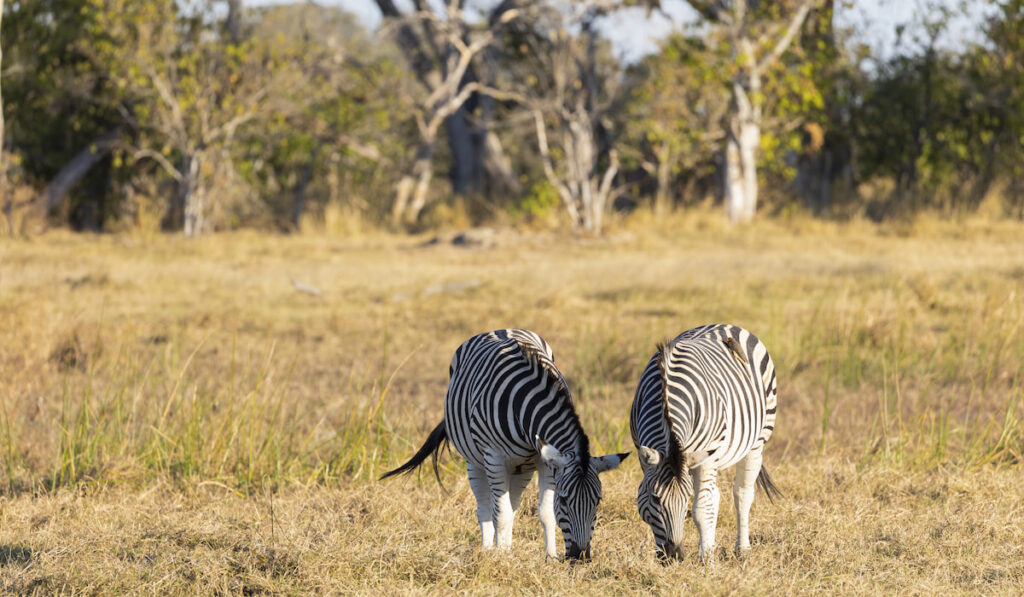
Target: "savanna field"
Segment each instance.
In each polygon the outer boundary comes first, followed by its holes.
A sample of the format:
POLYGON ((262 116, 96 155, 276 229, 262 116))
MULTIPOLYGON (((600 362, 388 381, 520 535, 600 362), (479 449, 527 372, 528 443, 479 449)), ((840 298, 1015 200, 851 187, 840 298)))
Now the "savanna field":
POLYGON ((723 227, 717 215, 619 227, 602 240, 570 239, 545 233, 498 231, 478 247, 430 237, 222 234, 190 240, 174 236, 78 235, 62 232, 0 243, 0 593, 31 594, 732 594, 1021 594, 1024 581, 1024 227, 1008 223, 837 224, 776 220, 734 229, 723 227), (764 459, 783 495, 773 506, 758 492, 751 516, 752 552, 741 560, 731 554, 735 528, 730 472, 722 473, 717 564, 706 568, 696 562, 697 531, 687 522, 685 562, 662 566, 655 558, 651 533, 635 511, 636 489, 642 475, 634 455, 606 476, 590 563, 574 566, 544 559, 535 481, 525 492, 510 553, 481 551, 473 498, 458 454, 442 456, 441 489, 427 466, 416 476, 377 482, 377 476, 405 461, 440 420, 451 354, 463 340, 479 332, 511 326, 533 329, 551 344, 597 453, 633 450, 627 422, 635 384, 656 343, 693 326, 714 321, 741 324, 762 338, 776 362, 779 384, 778 422, 764 459))

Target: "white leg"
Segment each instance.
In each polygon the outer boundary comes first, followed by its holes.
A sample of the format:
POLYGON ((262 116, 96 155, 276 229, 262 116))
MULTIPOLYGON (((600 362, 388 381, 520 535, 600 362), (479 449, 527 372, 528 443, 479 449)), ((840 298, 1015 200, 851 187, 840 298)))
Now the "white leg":
POLYGON ((699 534, 699 547, 698 552, 699 560, 703 563, 714 564, 715 534, 720 498, 720 494, 717 484, 717 470, 710 466, 702 466, 692 472, 695 494, 692 515, 699 534))
POLYGON ((554 512, 555 484, 552 471, 542 463, 538 465, 538 481, 540 493, 540 498, 538 508, 538 514, 543 529, 545 549, 547 556, 558 559, 557 547, 555 541, 555 531, 557 527, 557 522, 554 512))
POLYGON ((496 538, 498 547, 507 549, 511 547, 514 516, 509 488, 510 482, 508 466, 503 459, 496 458, 487 463, 487 478, 490 485, 493 517, 496 523, 496 538))
POLYGON ((477 518, 480 525, 482 540, 482 545, 484 549, 494 548, 495 532, 490 486, 484 468, 467 463, 467 470, 469 482, 477 502, 477 518))
POLYGON ((750 549, 749 532, 749 513, 754 498, 756 482, 762 463, 763 446, 752 451, 736 465, 736 472, 733 489, 733 493, 737 519, 737 537, 735 549, 738 555, 750 549))

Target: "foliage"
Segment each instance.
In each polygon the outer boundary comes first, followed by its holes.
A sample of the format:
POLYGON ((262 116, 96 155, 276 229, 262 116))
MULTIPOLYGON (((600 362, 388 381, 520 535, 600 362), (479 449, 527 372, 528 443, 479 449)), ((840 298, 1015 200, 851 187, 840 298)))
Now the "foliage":
POLYGON ((866 178, 885 178, 895 181, 894 204, 903 211, 935 207, 946 213, 963 213, 976 209, 990 188, 1001 179, 1011 179, 1005 206, 1009 212, 1021 213, 1021 188, 1017 183, 1024 125, 1020 116, 1022 82, 1016 61, 1024 57, 1018 36, 1024 20, 1017 1, 999 4, 1000 11, 993 15, 986 30, 989 46, 975 46, 958 53, 941 48, 938 43, 946 33, 947 20, 940 18, 925 23, 926 38, 919 40, 914 50, 879 63, 877 76, 863 83, 863 99, 855 106, 854 131, 862 175, 866 178))
POLYGON ((408 74, 401 68, 387 47, 372 44, 351 14, 306 6, 265 8, 252 34, 254 43, 268 47, 287 57, 280 67, 296 74, 285 89, 275 95, 269 110, 241 132, 234 152, 244 179, 255 189, 275 226, 287 230, 298 229, 303 211, 318 216, 329 203, 343 204, 367 210, 372 218, 382 218, 390 207, 384 199, 388 169, 401 162, 405 147, 402 139, 413 133, 405 92, 410 83, 408 74))
MULTIPOLYGON (((242 30, 228 36, 222 1, 39 0, 5 3, 3 25, 5 148, 23 183, 40 192, 80 154, 114 133, 117 147, 94 164, 52 221, 87 229, 148 227, 144 214, 156 214, 170 230, 188 229, 189 213, 198 232, 242 226, 294 231, 332 208, 378 225, 388 222, 396 186, 411 172, 448 174, 454 192, 478 220, 534 211, 539 179, 552 177, 609 194, 601 213, 628 188, 636 200, 649 197, 656 210, 721 197, 735 83, 744 84, 747 55, 736 45, 750 39, 753 60, 764 60, 795 4, 756 3, 741 30, 718 26, 727 3, 694 2, 703 19, 669 34, 657 53, 623 65, 596 22, 635 3, 656 11, 657 2, 595 2, 564 11, 558 1, 528 5, 469 3, 460 22, 471 40, 496 34, 496 43, 474 56, 458 88, 476 84, 491 91, 473 93, 438 133, 450 137, 427 155, 418 151, 428 85, 444 79, 444 56, 410 56, 401 14, 373 33, 340 9, 303 3, 245 8, 242 30), (549 152, 537 151, 536 108, 549 131, 549 152), (504 26, 488 30, 476 15, 507 15, 504 26), (591 134, 569 134, 573 118, 591 134)), ((850 190, 842 211, 883 218, 934 209, 948 216, 973 212, 990 196, 994 216, 1024 217, 1024 178, 1020 171, 1024 133, 1024 50, 1021 0, 988 0, 981 41, 950 44, 949 24, 957 12, 929 3, 904 32, 895 54, 872 56, 863 34, 835 29, 835 1, 816 2, 797 39, 777 60, 767 61, 751 97, 760 120, 756 172, 777 205, 792 205, 813 186, 826 204, 807 203, 826 215, 829 187, 841 176, 850 190)), ((418 25, 422 49, 458 47, 427 19, 418 25)), ((430 200, 451 201, 435 188, 430 200)))
MULTIPOLYGON (((116 126, 120 119, 111 100, 117 91, 111 80, 93 65, 86 48, 102 40, 92 38, 97 15, 77 0, 38 0, 31 2, 5 3, 2 42, 4 47, 3 92, 7 143, 21 157, 25 176, 35 183, 48 181, 80 150, 106 131, 116 126)), ((81 191, 63 216, 76 227, 92 228, 100 226, 105 218, 114 215, 112 207, 102 200, 112 175, 111 161, 101 163, 81 185, 81 191)))
POLYGON ((687 34, 674 34, 665 41, 657 54, 650 56, 629 71, 633 87, 627 106, 628 114, 626 133, 630 140, 624 153, 626 166, 639 166, 657 176, 658 169, 669 167, 672 179, 683 177, 693 182, 713 173, 716 168, 716 155, 725 135, 724 118, 728 103, 728 57, 726 45, 713 34, 700 35, 692 32, 687 34))

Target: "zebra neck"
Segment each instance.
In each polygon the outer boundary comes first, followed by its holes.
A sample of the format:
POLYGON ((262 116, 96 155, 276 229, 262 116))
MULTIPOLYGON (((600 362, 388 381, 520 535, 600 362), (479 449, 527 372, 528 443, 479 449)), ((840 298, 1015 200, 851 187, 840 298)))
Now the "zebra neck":
POLYGON ((551 416, 540 420, 534 429, 530 429, 531 437, 537 436, 563 454, 573 454, 581 463, 589 459, 589 441, 574 411, 570 410, 559 416, 551 416))
POLYGON ((675 436, 678 440, 681 447, 686 448, 692 439, 692 432, 694 428, 693 413, 688 407, 680 408, 672 406, 665 414, 665 422, 666 444, 669 443, 670 434, 675 436))
POLYGON ((674 413, 667 415, 665 421, 665 437, 666 445, 668 445, 671 435, 675 435, 679 441, 680 445, 685 446, 689 442, 694 423, 687 417, 679 417, 679 413, 674 413))

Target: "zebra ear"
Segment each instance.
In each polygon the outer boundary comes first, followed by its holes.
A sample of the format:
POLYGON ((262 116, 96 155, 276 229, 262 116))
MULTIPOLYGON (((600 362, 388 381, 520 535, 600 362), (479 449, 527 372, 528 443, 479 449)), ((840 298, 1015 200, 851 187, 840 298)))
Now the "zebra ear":
POLYGON ((644 468, 657 466, 662 459, 661 453, 651 448, 644 446, 638 447, 638 458, 643 466, 644 468))
POLYGON ((541 458, 548 466, 556 468, 564 468, 569 462, 569 457, 563 454, 556 448, 543 441, 539 436, 535 436, 541 458))
POLYGON ((705 451, 701 451, 697 452, 692 452, 684 455, 684 465, 688 468, 692 469, 701 466, 710 456, 709 452, 705 451))
POLYGON ((617 468, 622 461, 629 456, 630 452, 625 453, 611 454, 596 458, 591 459, 597 473, 602 473, 617 468))

